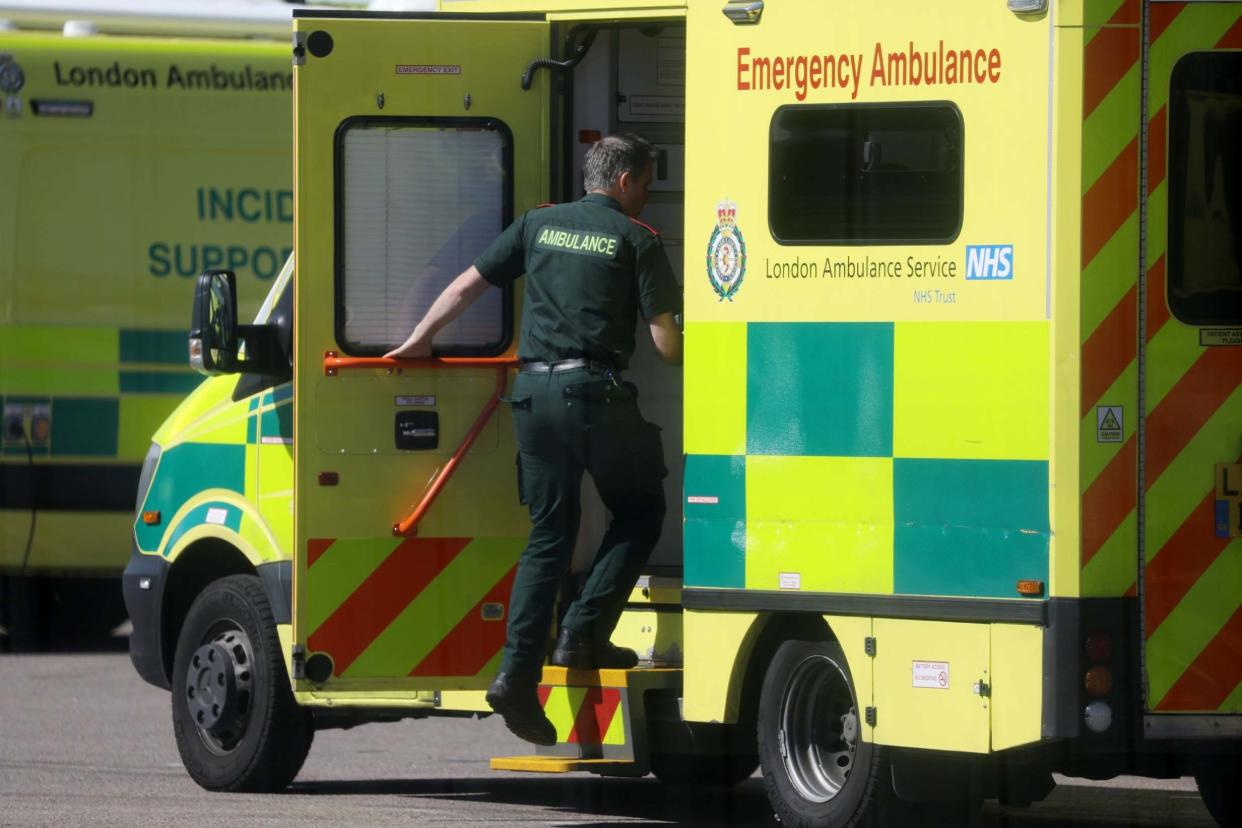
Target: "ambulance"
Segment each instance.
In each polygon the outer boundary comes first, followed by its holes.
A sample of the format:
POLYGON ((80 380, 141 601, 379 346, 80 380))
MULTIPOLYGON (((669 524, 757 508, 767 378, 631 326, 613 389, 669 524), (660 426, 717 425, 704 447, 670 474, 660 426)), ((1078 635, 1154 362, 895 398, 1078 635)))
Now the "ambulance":
POLYGON ((47 645, 86 632, 102 635, 125 619, 118 579, 129 555, 134 492, 151 434, 201 378, 186 365, 184 294, 202 269, 225 266, 238 273, 251 315, 289 256, 292 247, 291 70, 288 59, 290 8, 278 2, 200 4, 177 15, 156 16, 150 3, 0 3, 0 552, 0 644, 22 649, 47 645))
MULTIPOLYGON (((508 392, 515 370, 520 294, 493 289, 441 335, 430 360, 384 360, 442 288, 513 218, 541 203, 578 197, 584 149, 611 131, 640 132, 658 148, 657 177, 642 221, 659 229, 684 286, 686 361, 679 371, 640 351, 628 373, 666 444, 668 525, 613 640, 643 657, 634 671, 544 669, 539 697, 560 738, 555 746, 491 760, 495 770, 657 777, 671 784, 732 784, 760 770, 775 813, 786 826, 966 823, 989 797, 1014 806, 1044 798, 1056 772, 1085 777, 1193 775, 1219 824, 1237 824, 1242 746, 1242 121, 1242 3, 1123 0, 895 0, 850 6, 803 0, 551 0, 541 6, 499 0, 443 0, 435 14, 296 11, 294 23, 294 256, 251 325, 239 325, 234 273, 211 269, 196 280, 189 348, 208 378, 156 432, 140 486, 125 592, 135 624, 130 654, 142 677, 173 692, 173 728, 188 773, 209 790, 279 790, 295 777, 316 730, 366 721, 489 713, 481 695, 498 667, 511 585, 529 524, 517 492, 508 392)), ((608 516, 588 488, 574 575, 583 572, 608 516)))

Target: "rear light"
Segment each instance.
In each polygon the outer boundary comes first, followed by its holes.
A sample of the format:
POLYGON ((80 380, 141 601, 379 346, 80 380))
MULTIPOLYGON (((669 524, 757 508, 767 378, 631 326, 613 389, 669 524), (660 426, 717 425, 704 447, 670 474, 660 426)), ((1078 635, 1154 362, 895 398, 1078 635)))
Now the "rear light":
POLYGON ((1111 691, 1113 684, 1112 672, 1106 667, 1096 666, 1088 670, 1084 678, 1084 686, 1089 695, 1098 697, 1106 695, 1111 691))
POLYGON ((1107 660, 1112 656, 1113 644, 1110 634, 1102 632, 1095 632, 1088 636, 1085 643, 1085 651, 1088 658, 1093 662, 1099 663, 1107 660))
POLYGON ((1106 701, 1096 700, 1085 706, 1084 713, 1084 723, 1089 730, 1095 733, 1102 733, 1111 727, 1113 717, 1112 708, 1106 701))

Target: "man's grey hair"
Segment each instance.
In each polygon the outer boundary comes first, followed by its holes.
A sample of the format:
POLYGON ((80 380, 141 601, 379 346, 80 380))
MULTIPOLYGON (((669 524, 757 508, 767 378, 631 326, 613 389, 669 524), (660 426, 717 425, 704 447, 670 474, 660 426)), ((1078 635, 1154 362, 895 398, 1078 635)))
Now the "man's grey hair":
POLYGON ((641 137, 631 133, 619 133, 602 138, 591 146, 586 153, 584 167, 584 187, 586 191, 612 189, 623 172, 629 172, 632 178, 637 178, 654 162, 656 155, 650 143, 641 137))

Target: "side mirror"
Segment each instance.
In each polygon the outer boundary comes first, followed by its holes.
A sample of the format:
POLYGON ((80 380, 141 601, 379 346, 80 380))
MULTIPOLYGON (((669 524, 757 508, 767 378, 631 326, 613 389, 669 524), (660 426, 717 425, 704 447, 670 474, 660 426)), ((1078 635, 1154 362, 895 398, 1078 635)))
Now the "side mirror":
POLYGON ((236 278, 234 272, 226 270, 209 270, 200 274, 196 284, 189 337, 189 356, 191 366, 200 373, 211 376, 238 372, 239 366, 239 343, 236 300, 236 278))

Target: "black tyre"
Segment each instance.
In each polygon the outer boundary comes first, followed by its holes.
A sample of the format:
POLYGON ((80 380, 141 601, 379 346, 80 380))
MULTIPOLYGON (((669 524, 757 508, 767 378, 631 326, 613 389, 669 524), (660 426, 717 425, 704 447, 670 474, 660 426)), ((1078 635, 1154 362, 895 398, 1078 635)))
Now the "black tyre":
POLYGON ((861 738, 861 713, 844 653, 836 642, 786 641, 778 648, 763 680, 758 708, 758 748, 765 786, 778 819, 789 828, 838 827, 881 823, 886 805, 897 805, 881 750, 861 738))
POLYGON ((660 753, 650 756, 652 772, 666 785, 684 787, 730 787, 743 781, 753 774, 759 764, 757 756, 724 754, 712 755, 677 754, 660 753))
POLYGON ((190 608, 178 640, 172 679, 172 714, 175 737, 184 766, 196 783, 209 790, 263 792, 282 790, 293 780, 307 756, 314 735, 311 714, 297 706, 292 694, 271 608, 258 576, 234 575, 215 581, 201 593, 190 608))
POLYGON ((1200 794, 1208 811, 1222 828, 1231 828, 1242 825, 1242 794, 1239 787, 1239 782, 1242 778, 1242 761, 1217 758, 1202 761, 1194 774, 1200 794))

